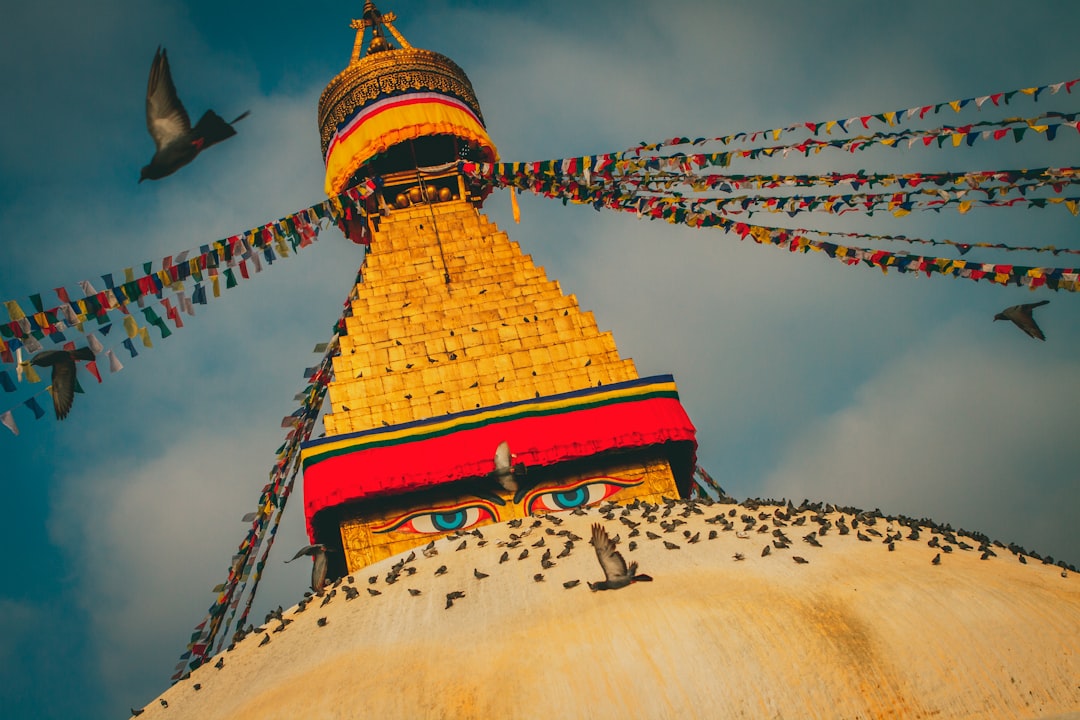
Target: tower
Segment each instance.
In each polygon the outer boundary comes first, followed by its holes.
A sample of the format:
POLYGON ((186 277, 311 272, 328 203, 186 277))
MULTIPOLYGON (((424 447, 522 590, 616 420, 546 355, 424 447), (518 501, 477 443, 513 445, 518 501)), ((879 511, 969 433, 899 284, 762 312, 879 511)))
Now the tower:
POLYGON ((440 55, 410 56, 387 16, 367 3, 350 67, 331 83, 319 106, 331 193, 362 179, 379 179, 369 208, 378 223, 348 228, 352 237, 372 243, 335 365, 325 437, 304 447, 305 508, 310 535, 337 551, 339 582, 289 608, 168 691, 147 717, 433 717, 1065 717, 1080 708, 1075 641, 1065 629, 1080 623, 1080 592, 1066 572, 1009 557, 1009 547, 926 521, 809 502, 680 502, 663 497, 687 493, 695 438, 670 378, 640 378, 588 315, 479 212, 483 193, 457 174, 454 158, 495 157, 476 101, 443 125, 430 118, 473 92, 463 72, 440 55), (596 522, 625 537, 619 551, 656 577, 654 582, 592 594, 586 585, 603 574, 584 538, 596 522), (494 471, 496 449, 507 443, 503 483, 494 471), (369 126, 377 102, 398 113, 369 126), (603 498, 620 501, 619 514, 590 506, 603 498))
POLYGON ((370 245, 329 387, 330 410, 324 417, 326 436, 308 443, 303 452, 305 513, 311 540, 340 550, 330 572, 338 576, 455 531, 540 513, 572 509, 610 498, 622 501, 687 495, 694 466, 695 433, 670 376, 639 378, 631 360, 621 358, 612 337, 481 212, 485 193, 459 173, 459 161, 491 161, 497 156, 469 79, 457 65, 440 54, 412 47, 393 26, 394 15, 365 4, 349 66, 331 81, 320 99, 319 118, 328 193, 335 194, 356 183, 376 178, 378 189, 369 201, 370 223, 349 226, 349 236, 370 245), (494 459, 501 444, 512 468, 498 478, 494 459))

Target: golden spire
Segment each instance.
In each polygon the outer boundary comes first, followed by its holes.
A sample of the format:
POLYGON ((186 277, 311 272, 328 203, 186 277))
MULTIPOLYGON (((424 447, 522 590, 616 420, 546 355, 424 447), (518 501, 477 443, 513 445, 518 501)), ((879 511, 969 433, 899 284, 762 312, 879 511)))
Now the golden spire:
POLYGON ((393 12, 382 14, 371 0, 365 3, 362 18, 351 21, 350 26, 357 31, 350 64, 356 64, 362 56, 363 39, 367 27, 372 27, 372 40, 367 49, 366 55, 393 49, 382 32, 384 27, 389 30, 402 49, 410 49, 411 46, 392 24, 397 18, 393 12))

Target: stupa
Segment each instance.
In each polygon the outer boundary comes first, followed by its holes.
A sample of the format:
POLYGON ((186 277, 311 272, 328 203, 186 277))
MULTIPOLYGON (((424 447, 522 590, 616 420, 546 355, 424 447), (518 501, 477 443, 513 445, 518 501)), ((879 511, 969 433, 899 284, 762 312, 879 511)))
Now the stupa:
POLYGON ((459 172, 459 162, 490 161, 497 156, 469 79, 448 57, 409 46, 386 14, 366 2, 349 66, 328 85, 318 104, 328 194, 374 180, 368 216, 347 226, 349 237, 370 245, 330 387, 325 436, 304 447, 304 504, 309 537, 329 549, 331 582, 204 664, 145 707, 145 718, 439 717, 746 718, 1079 718, 1080 706, 1080 588, 1070 572, 985 538, 931 523, 820 503, 793 504, 692 497, 697 437, 670 376, 640 378, 596 320, 481 213, 485 190, 459 172), (595 523, 617 539, 619 552, 655 579, 613 591, 591 593, 588 584, 604 577, 588 538, 595 523))

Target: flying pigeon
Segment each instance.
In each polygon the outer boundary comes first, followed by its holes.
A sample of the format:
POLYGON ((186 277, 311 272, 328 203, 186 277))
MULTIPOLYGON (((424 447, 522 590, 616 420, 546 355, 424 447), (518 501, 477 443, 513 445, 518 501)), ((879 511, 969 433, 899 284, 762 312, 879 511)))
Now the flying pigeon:
POLYGON ((313 591, 318 592, 322 590, 326 583, 327 569, 326 547, 322 544, 315 544, 306 546, 298 551, 290 560, 285 561, 286 564, 303 556, 312 556, 315 560, 312 568, 311 585, 313 591))
POLYGON ((494 459, 495 470, 494 475, 499 484, 509 492, 514 493, 519 489, 515 476, 525 474, 525 468, 524 464, 513 465, 513 460, 517 456, 511 453, 507 442, 503 441, 497 447, 494 459))
POLYGON ((621 588, 635 582, 646 581, 650 582, 654 579, 647 575, 637 573, 637 562, 632 562, 628 567, 622 555, 615 549, 615 545, 601 525, 594 523, 592 527, 591 543, 594 547, 599 562, 605 574, 605 580, 594 583, 588 582, 589 589, 593 591, 615 589, 621 588))
POLYGON ((203 150, 236 134, 232 125, 246 117, 247 110, 228 124, 212 110, 207 110, 193 129, 189 117, 177 94, 171 75, 165 50, 159 46, 155 54, 148 81, 146 100, 146 121, 148 130, 155 143, 156 151, 149 164, 142 168, 139 183, 147 179, 156 180, 169 175, 190 162, 203 150))
POLYGON ((52 392, 55 416, 58 420, 62 420, 68 415, 74 399, 76 376, 75 360, 94 361, 94 355, 88 346, 74 350, 45 350, 38 353, 30 360, 31 364, 40 367, 52 367, 52 392))
POLYGON ((1039 302, 1012 306, 995 315, 994 320, 1009 320, 1031 337, 1045 341, 1045 336, 1033 318, 1032 313, 1034 308, 1048 304, 1050 300, 1043 300, 1039 302))

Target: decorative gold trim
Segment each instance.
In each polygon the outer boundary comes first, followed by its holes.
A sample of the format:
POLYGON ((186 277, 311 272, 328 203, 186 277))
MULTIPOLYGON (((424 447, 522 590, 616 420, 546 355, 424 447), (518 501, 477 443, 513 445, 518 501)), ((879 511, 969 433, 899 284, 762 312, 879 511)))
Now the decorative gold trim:
POLYGON ((368 55, 348 67, 332 79, 320 97, 318 117, 323 155, 337 127, 356 109, 382 95, 400 91, 426 89, 451 94, 463 100, 483 123, 483 117, 471 83, 463 70, 447 57, 428 50, 412 48, 390 50, 368 55))

